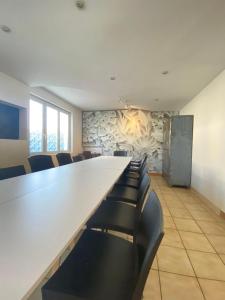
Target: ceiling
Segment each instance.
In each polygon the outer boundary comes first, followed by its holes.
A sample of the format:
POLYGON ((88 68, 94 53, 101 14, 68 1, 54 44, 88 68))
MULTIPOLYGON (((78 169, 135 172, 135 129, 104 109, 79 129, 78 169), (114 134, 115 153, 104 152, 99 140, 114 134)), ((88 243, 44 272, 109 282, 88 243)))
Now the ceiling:
POLYGON ((12 32, 8 34, 0 31, 0 70, 32 86, 42 86, 84 110, 124 108, 124 102, 152 110, 179 110, 189 101, 219 73, 225 68, 225 0, 90 0, 86 0, 86 7, 83 11, 77 9, 73 0, 6 0, 0 0, 0 22, 10 27, 12 32), (169 70, 169 75, 161 75, 164 70, 169 70), (115 76, 117 80, 110 80, 110 76, 115 76), (121 98, 123 103, 118 102, 121 98))

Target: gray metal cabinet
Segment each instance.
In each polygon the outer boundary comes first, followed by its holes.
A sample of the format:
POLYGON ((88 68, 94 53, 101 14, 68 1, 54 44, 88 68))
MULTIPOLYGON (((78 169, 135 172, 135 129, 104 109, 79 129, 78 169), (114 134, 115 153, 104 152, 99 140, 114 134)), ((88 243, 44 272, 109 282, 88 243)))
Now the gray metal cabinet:
POLYGON ((192 160, 192 153, 193 131, 193 116, 187 116, 183 115, 181 116, 174 116, 170 118, 166 119, 164 126, 164 132, 163 155, 163 175, 171 186, 182 186, 189 187, 191 184, 192 160))

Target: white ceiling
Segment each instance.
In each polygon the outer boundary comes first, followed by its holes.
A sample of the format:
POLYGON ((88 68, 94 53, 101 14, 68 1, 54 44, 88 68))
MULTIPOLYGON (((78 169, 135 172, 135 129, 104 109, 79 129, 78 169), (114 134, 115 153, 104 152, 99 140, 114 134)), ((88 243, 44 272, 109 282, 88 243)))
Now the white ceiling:
POLYGON ((154 110, 167 110, 180 109, 225 67, 225 0, 86 0, 86 9, 81 11, 76 8, 73 0, 0 0, 0 23, 9 26, 12 30, 11 34, 7 34, 0 31, 0 70, 32 86, 43 86, 58 95, 83 109, 111 109, 124 107, 119 102, 120 96, 131 104, 154 110), (166 77, 160 73, 169 69, 169 73, 166 77), (110 81, 110 76, 116 76, 116 81, 110 81), (159 98, 159 103, 153 100, 159 98))

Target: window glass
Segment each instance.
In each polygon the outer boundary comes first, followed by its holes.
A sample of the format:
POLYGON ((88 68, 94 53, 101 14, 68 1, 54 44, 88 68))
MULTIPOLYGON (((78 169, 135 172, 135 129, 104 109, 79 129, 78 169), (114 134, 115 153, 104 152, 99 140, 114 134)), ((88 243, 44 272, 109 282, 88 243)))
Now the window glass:
POLYGON ((69 118, 68 114, 61 112, 60 113, 60 151, 68 151, 69 145, 69 130, 68 126, 69 122, 69 118))
POLYGON ((47 122, 46 127, 47 125, 47 151, 50 152, 54 152, 58 151, 58 112, 57 110, 50 107, 47 107, 47 117, 46 115, 47 122))
POLYGON ((30 103, 30 113, 29 118, 30 138, 30 142, 29 144, 30 152, 34 152, 38 153, 43 151, 43 105, 40 103, 36 101, 31 100, 30 103))
POLYGON ((30 153, 69 151, 70 149, 70 115, 66 112, 61 109, 51 105, 43 101, 38 101, 31 99, 30 102, 30 118, 29 125, 30 131, 29 135, 30 135, 29 141, 30 153))

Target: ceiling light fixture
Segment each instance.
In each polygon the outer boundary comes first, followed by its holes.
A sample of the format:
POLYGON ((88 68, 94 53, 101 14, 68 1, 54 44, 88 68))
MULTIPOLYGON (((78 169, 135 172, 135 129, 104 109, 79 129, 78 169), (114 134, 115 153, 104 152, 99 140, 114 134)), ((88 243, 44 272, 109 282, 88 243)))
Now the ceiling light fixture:
POLYGON ((1 25, 0 27, 2 31, 6 33, 10 33, 11 31, 11 30, 8 26, 4 25, 1 25))
POLYGON ((159 102, 159 98, 157 98, 153 100, 156 102, 159 102))
POLYGON ((116 77, 115 76, 111 76, 110 79, 112 81, 116 80, 116 77))
POLYGON ((77 0, 75 1, 76 3, 76 7, 81 10, 85 8, 85 1, 83 0, 77 0))
POLYGON ((169 73, 169 71, 167 70, 165 71, 164 71, 160 74, 164 75, 168 75, 169 73))

